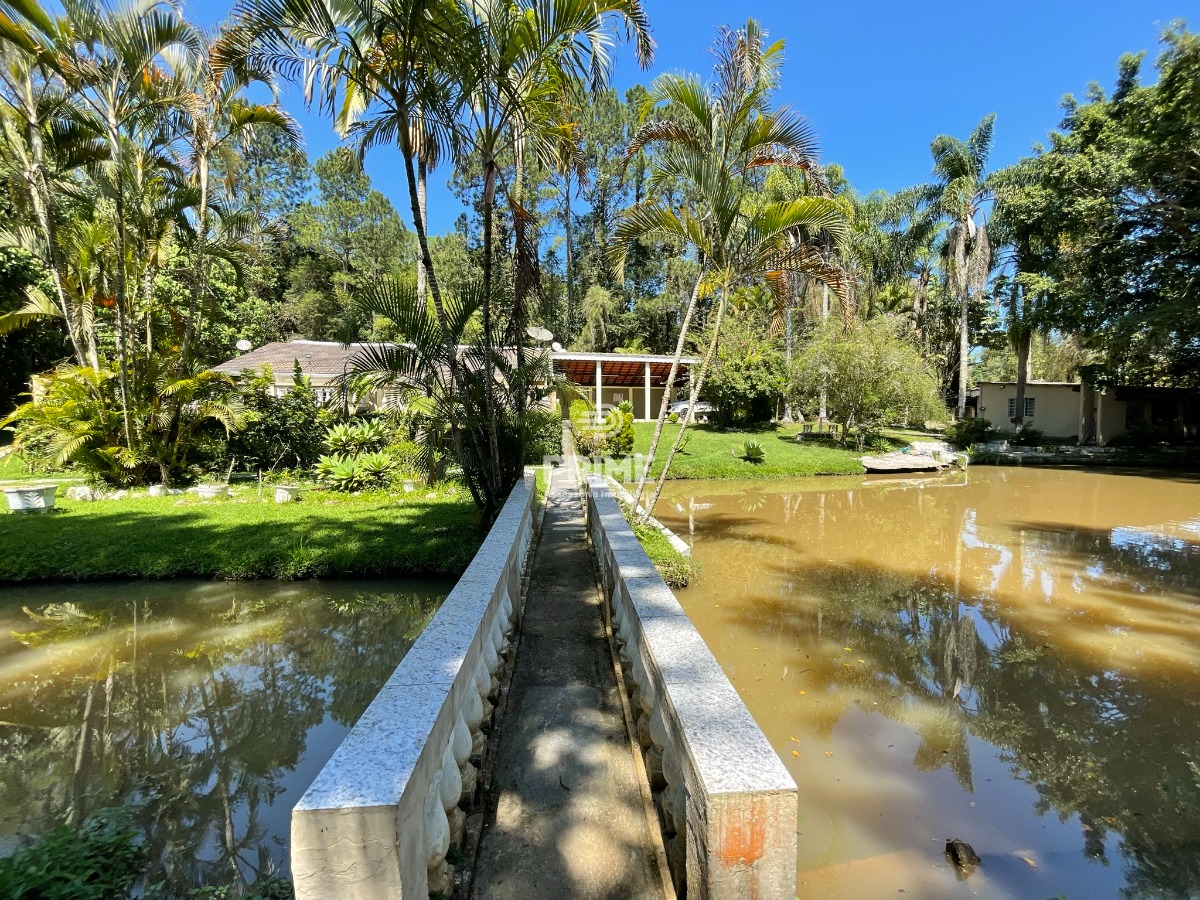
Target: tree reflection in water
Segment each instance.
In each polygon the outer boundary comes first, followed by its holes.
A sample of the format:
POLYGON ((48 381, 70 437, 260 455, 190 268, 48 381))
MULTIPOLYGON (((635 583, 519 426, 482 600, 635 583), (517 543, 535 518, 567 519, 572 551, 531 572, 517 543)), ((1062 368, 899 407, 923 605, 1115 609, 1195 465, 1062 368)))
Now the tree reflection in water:
MULTIPOLYGON (((1079 861, 1114 867, 1122 874, 1124 897, 1200 897, 1200 547, 1187 536, 1200 501, 1200 487, 1077 473, 1057 492, 1037 483, 1037 473, 1000 477, 972 474, 970 490, 956 491, 829 490, 760 495, 755 502, 706 494, 679 501, 689 512, 703 577, 680 597, 701 626, 745 631, 757 645, 774 636, 770 662, 786 671, 803 658, 807 692, 823 702, 781 711, 826 740, 852 707, 910 725, 921 740, 911 764, 921 773, 947 767, 965 792, 974 792, 971 741, 991 744, 1014 778, 1036 789, 1036 813, 1080 822, 1079 861), (1106 491, 1123 489, 1155 495, 1123 507, 1106 491)), ((734 640, 707 634, 720 661, 735 672, 752 658, 734 640)), ((745 679, 734 680, 757 716, 770 717, 745 679)))
POLYGON ((284 870, 290 808, 415 640, 447 590, 441 583, 392 582, 361 583, 133 584, 0 591, 0 835, 0 850, 106 806, 129 803, 147 840, 153 865, 147 881, 164 883, 169 896, 203 883, 241 887, 284 870))

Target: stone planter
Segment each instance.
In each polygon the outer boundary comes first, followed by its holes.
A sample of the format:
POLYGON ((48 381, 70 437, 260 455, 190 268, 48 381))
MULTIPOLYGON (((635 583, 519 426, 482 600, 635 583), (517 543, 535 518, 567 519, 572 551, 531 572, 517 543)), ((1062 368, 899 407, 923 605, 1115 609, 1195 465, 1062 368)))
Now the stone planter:
POLYGON ((156 485, 151 485, 147 490, 148 496, 153 497, 164 497, 168 495, 169 490, 168 485, 158 484, 156 485))
POLYGON ((276 485, 274 489, 274 498, 276 503, 287 503, 299 500, 301 488, 299 485, 276 485))
POLYGON ((32 485, 4 488, 9 508, 13 513, 24 512, 44 512, 54 508, 57 485, 32 485))
POLYGON ((228 485, 223 484, 202 484, 197 487, 197 493, 200 499, 205 500, 212 500, 223 499, 227 497, 229 493, 228 485))

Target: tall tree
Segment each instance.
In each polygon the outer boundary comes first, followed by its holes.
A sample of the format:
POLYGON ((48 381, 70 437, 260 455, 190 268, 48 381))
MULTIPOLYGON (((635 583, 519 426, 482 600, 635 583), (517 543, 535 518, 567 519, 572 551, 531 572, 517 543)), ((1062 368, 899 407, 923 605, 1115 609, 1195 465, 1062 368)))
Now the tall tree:
POLYGON ((966 141, 946 135, 936 137, 931 146, 937 182, 926 191, 933 213, 949 223, 946 239, 946 270, 950 284, 959 303, 959 329, 957 415, 961 419, 965 416, 970 367, 970 314, 972 304, 980 298, 989 278, 992 262, 985 207, 993 198, 986 170, 993 139, 994 114, 988 114, 976 127, 966 141))
MULTIPOLYGON (((714 51, 716 60, 713 83, 706 85, 695 76, 665 75, 655 81, 644 109, 645 120, 626 153, 631 157, 646 145, 655 145, 647 199, 625 211, 616 231, 613 252, 619 274, 635 241, 649 236, 678 240, 693 253, 701 269, 682 320, 667 383, 674 385, 699 301, 715 294, 712 335, 699 366, 690 373, 690 411, 683 421, 644 513, 649 517, 660 494, 672 460, 679 447, 719 339, 721 323, 733 288, 763 280, 782 301, 791 286, 787 273, 800 272, 826 281, 842 292, 841 272, 811 244, 790 240, 797 231, 841 232, 845 221, 841 208, 828 198, 816 197, 764 204, 753 199, 753 189, 763 170, 777 166, 818 173, 815 141, 806 123, 789 109, 771 110, 769 101, 778 79, 784 43, 765 44, 766 35, 753 19, 742 30, 723 29, 714 51), (664 197, 671 189, 684 201, 670 204, 664 197), (649 119, 656 110, 665 114, 663 119, 649 119)), ((635 496, 642 500, 667 417, 669 390, 664 392, 653 436, 635 496)))

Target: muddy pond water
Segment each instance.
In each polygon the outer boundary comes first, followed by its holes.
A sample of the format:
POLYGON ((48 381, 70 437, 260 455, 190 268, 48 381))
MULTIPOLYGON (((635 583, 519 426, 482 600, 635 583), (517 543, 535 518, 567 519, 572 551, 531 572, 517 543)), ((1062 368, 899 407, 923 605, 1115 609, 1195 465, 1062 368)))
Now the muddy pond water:
POLYGON ((976 466, 969 473, 927 479, 852 477, 761 483, 671 483, 657 510, 663 521, 692 543, 702 576, 677 595, 799 785, 799 898, 949 897, 1200 898, 1200 484, 1189 477, 976 466), (944 851, 948 838, 969 842, 982 862, 970 876, 951 864, 944 851))
POLYGON ((64 822, 78 822, 98 810, 125 806, 146 836, 152 866, 146 883, 164 882, 166 896, 179 896, 198 884, 240 886, 268 875, 286 874, 290 810, 425 626, 451 586, 443 582, 392 580, 344 582, 141 582, 0 589, 0 855, 64 822))

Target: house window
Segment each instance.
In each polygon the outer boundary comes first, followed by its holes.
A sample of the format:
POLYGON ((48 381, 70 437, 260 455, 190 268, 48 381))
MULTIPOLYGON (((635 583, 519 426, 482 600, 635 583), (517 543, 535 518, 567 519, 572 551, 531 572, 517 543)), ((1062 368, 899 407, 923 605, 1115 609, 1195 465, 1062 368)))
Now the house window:
MULTIPOLYGON (((1026 397, 1024 401, 1024 418, 1030 419, 1034 417, 1035 413, 1035 398, 1026 397)), ((1008 416, 1011 421, 1017 417, 1016 407, 1016 398, 1008 398, 1008 416)))

